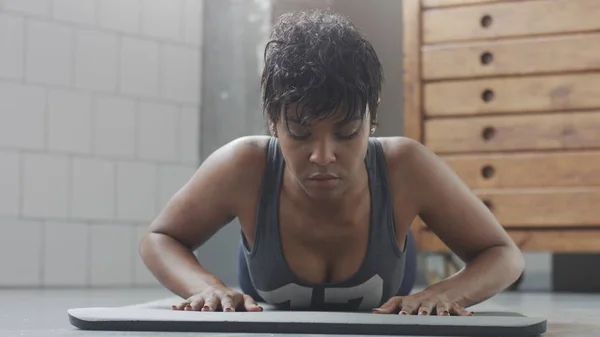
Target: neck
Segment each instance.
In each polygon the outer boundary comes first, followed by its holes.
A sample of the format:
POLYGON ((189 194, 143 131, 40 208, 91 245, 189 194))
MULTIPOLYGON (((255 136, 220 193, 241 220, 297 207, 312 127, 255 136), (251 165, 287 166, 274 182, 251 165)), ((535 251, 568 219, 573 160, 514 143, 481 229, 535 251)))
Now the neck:
POLYGON ((351 216, 356 210, 358 205, 362 202, 365 197, 369 197, 369 183, 366 168, 364 168, 359 175, 353 178, 346 189, 334 196, 315 197, 310 195, 291 174, 284 174, 283 185, 283 194, 287 198, 295 205, 297 209, 302 210, 303 213, 314 217, 328 215, 333 215, 337 217, 351 216))

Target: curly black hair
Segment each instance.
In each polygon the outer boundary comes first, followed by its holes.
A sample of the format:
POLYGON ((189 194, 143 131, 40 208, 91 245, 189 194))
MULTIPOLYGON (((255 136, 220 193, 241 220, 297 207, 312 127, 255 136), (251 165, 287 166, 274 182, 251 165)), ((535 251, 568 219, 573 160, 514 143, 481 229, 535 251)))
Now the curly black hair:
POLYGON ((357 117, 364 118, 368 105, 372 125, 376 125, 378 101, 384 79, 382 66, 372 45, 362 37, 357 28, 345 17, 330 10, 319 9, 284 14, 280 16, 274 25, 270 39, 265 48, 265 65, 261 80, 263 112, 275 123, 279 121, 281 112, 291 104, 297 104, 297 117, 305 122, 327 118, 333 113, 343 111, 343 121, 353 119, 357 117))

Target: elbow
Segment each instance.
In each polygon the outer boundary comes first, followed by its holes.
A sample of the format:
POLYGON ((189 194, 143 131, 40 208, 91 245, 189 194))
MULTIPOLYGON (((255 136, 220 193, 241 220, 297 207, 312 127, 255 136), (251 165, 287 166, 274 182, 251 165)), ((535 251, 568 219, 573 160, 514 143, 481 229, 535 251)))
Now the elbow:
POLYGON ((511 244, 504 249, 505 263, 506 268, 507 276, 510 275, 510 283, 516 282, 523 272, 525 268, 525 259, 523 254, 521 250, 515 245, 511 244))
POLYGON ((138 244, 138 253, 143 262, 147 265, 149 260, 160 250, 160 241, 158 237, 162 235, 151 231, 147 231, 142 237, 138 244))
POLYGON ((138 253, 143 262, 146 263, 147 257, 149 256, 152 245, 150 237, 152 233, 150 232, 146 232, 142 237, 138 244, 138 253))

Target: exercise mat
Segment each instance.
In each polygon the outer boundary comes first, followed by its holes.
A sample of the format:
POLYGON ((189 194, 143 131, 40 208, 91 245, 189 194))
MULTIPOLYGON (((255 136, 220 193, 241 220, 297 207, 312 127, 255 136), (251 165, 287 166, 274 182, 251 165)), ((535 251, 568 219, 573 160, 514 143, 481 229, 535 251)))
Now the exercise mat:
POLYGON ((538 336, 546 332, 546 319, 529 317, 517 313, 497 311, 475 312, 475 316, 409 316, 378 314, 367 312, 328 312, 276 311, 268 307, 262 312, 210 312, 174 311, 159 302, 152 302, 143 304, 124 307, 73 308, 67 311, 71 325, 83 330, 135 331, 238 333, 337 334, 374 335, 435 336, 538 336))

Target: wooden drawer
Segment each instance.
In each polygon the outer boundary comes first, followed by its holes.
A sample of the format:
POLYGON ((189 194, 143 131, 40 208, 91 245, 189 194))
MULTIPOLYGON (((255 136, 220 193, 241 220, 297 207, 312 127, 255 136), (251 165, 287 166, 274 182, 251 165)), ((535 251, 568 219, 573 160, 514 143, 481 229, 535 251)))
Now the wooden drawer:
MULTIPOLYGON (((506 0, 421 0, 421 6, 424 8, 446 7, 450 6, 467 5, 485 3, 491 3, 495 2, 508 1, 506 0)), ((402 0, 405 1, 420 1, 418 0, 402 0)))
POLYGON ((562 113, 527 115, 432 119, 424 121, 424 143, 428 148, 440 154, 449 153, 458 153, 500 151, 554 150, 594 149, 600 147, 600 112, 585 112, 583 113, 562 113))
MULTIPOLYGON (((578 253, 600 253, 600 230, 593 229, 587 230, 545 230, 541 231, 527 230, 509 230, 508 233, 516 244, 520 247, 522 251, 535 252, 578 253)), ((417 247, 419 251, 437 252, 450 252, 448 248, 433 232, 422 229, 416 233, 417 243, 417 247)))
POLYGON ((563 36, 544 37, 498 41, 459 43, 448 45, 431 45, 422 47, 422 76, 424 80, 435 80, 507 75, 526 75, 557 72, 568 72, 590 70, 600 70, 600 33, 563 36))
POLYGON ((536 227, 541 228, 571 226, 582 227, 600 226, 600 188, 597 187, 570 189, 556 189, 516 190, 499 189, 495 190, 472 190, 481 199, 505 228, 516 227, 536 227))
POLYGON ((596 0, 533 0, 529 1, 492 3, 483 5, 427 10, 423 12, 423 43, 428 44, 453 41, 506 38, 510 37, 587 32, 600 29, 600 1, 596 0))
POLYGON ((426 116, 449 116, 506 113, 517 113, 600 108, 600 74, 570 74, 566 75, 526 77, 435 82, 424 85, 424 108, 426 116))
POLYGON ((585 152, 524 153, 477 155, 465 155, 443 156, 441 157, 459 177, 463 181, 472 189, 509 188, 531 187, 535 188, 548 187, 579 187, 600 186, 600 152, 585 151, 585 152))

